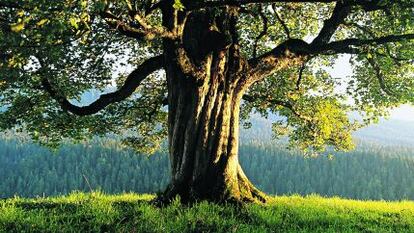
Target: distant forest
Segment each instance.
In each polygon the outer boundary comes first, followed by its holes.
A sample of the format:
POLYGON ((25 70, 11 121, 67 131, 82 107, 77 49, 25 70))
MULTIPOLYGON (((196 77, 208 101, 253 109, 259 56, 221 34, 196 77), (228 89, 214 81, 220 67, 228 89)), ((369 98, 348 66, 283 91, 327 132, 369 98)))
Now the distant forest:
MULTIPOLYGON (((298 152, 286 150, 283 146, 268 142, 251 141, 240 146, 240 159, 245 172, 257 186, 267 193, 280 195, 297 193, 303 195, 317 193, 326 196, 338 196, 356 199, 379 199, 390 200, 409 199, 414 200, 414 148, 402 147, 381 147, 375 144, 361 144, 356 151, 345 153, 335 153, 334 159, 327 156, 320 156, 316 158, 306 158, 298 152)), ((2 138, 0 142, 0 199, 15 196, 30 197, 66 194, 76 190, 88 191, 93 190, 101 190, 106 193, 136 192, 141 193, 153 193, 164 189, 169 179, 168 157, 166 153, 161 152, 151 156, 138 155, 130 151, 121 149, 111 140, 95 141, 88 144, 74 145, 66 145, 54 153, 42 147, 24 141, 2 138)))

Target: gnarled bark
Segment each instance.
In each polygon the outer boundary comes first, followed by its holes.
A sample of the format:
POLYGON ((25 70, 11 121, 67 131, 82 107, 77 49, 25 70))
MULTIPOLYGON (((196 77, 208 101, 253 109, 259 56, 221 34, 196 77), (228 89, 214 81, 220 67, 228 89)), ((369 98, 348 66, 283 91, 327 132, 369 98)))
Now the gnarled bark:
POLYGON ((231 200, 242 201, 265 200, 264 195, 253 186, 247 178, 239 164, 238 153, 239 110, 243 89, 240 83, 240 76, 234 69, 234 62, 229 58, 229 54, 233 52, 233 48, 219 52, 216 57, 210 56, 205 68, 206 72, 204 80, 191 77, 187 77, 174 68, 166 69, 169 83, 169 148, 171 164, 172 180, 163 198, 169 199, 178 195, 185 201, 204 199, 216 201, 224 201, 231 200))
POLYGON ((171 182, 164 194, 160 196, 160 201, 168 201, 178 195, 185 202, 196 200, 208 200, 221 202, 230 201, 265 201, 265 195, 255 188, 247 178, 239 164, 238 157, 239 112, 241 98, 246 87, 246 78, 247 62, 240 56, 236 36, 231 32, 235 30, 234 13, 231 8, 225 17, 214 15, 208 12, 200 12, 187 16, 174 16, 179 20, 173 22, 168 20, 172 15, 181 13, 171 10, 162 12, 165 17, 164 26, 168 28, 183 24, 183 36, 180 42, 168 40, 164 40, 164 52, 166 60, 176 62, 167 62, 165 68, 168 86, 169 128, 169 148, 172 177, 171 182))

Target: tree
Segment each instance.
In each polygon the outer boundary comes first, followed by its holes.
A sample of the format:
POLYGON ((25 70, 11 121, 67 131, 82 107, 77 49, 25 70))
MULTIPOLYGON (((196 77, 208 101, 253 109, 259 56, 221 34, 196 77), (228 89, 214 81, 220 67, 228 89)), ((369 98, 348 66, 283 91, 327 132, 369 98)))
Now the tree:
POLYGON ((13 128, 25 130, 36 140, 54 146, 65 137, 80 140, 92 135, 119 134, 124 143, 141 151, 153 152, 167 134, 172 176, 171 183, 159 200, 169 200, 178 194, 184 202, 202 198, 217 201, 265 201, 265 195, 255 188, 247 178, 238 162, 238 136, 240 116, 247 121, 250 112, 256 111, 265 116, 269 113, 276 113, 287 118, 274 124, 276 135, 289 133, 291 142, 311 154, 328 146, 344 150, 352 148, 350 132, 361 124, 347 118, 350 111, 365 112, 365 124, 385 114, 388 108, 413 101, 413 5, 412 0, 209 0, 112 1, 106 0, 67 0, 53 1, 39 0, 13 1, 3 0, 0 4, 0 70, 0 105, 3 109, 0 115, 0 126, 3 130, 13 128), (355 70, 351 78, 342 80, 333 79, 323 68, 332 65, 339 54, 348 54, 355 70), (84 95, 96 92, 106 92, 88 104, 79 103, 84 95), (346 97, 353 97, 354 105, 347 104, 346 97), (136 65, 129 74, 123 74, 136 65))

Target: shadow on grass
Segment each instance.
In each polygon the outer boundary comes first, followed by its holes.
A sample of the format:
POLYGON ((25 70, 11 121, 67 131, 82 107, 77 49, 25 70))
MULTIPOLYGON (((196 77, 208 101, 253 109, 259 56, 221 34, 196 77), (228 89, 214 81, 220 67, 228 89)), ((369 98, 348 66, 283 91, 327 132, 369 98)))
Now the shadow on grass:
POLYGON ((406 230, 413 230, 412 226, 407 224, 399 214, 391 213, 370 213, 369 211, 357 212, 322 208, 318 210, 298 205, 291 206, 279 204, 269 206, 252 204, 243 206, 231 205, 220 205, 209 203, 201 203, 190 205, 174 204, 160 208, 152 205, 150 200, 136 200, 135 201, 96 199, 90 198, 75 203, 39 201, 23 201, 14 203, 13 206, 22 210, 22 215, 17 217, 17 221, 9 221, 4 226, 8 232, 20 232, 25 229, 31 232, 140 232, 271 232, 409 232, 406 230))
MULTIPOLYGON (((71 211, 75 211, 79 209, 84 208, 85 204, 95 201, 97 201, 93 199, 89 200, 85 200, 79 203, 52 202, 41 201, 39 202, 18 202, 14 204, 15 206, 24 210, 30 211, 43 210, 56 210, 71 211)), ((133 202, 129 201, 111 201, 109 202, 113 207, 121 209, 130 209, 138 205, 143 204, 148 204, 148 205, 152 202, 145 200, 137 200, 133 202)))

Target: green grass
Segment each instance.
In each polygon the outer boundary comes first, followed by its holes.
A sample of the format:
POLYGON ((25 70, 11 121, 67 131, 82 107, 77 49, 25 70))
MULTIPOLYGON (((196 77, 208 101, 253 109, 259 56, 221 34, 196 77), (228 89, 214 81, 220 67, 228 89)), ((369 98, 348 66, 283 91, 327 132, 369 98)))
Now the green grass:
POLYGON ((180 232, 327 232, 414 232, 414 202, 405 201, 401 202, 357 201, 337 198, 325 198, 314 195, 305 197, 297 196, 284 196, 271 198, 267 205, 249 204, 242 208, 229 205, 219 205, 203 202, 194 205, 190 207, 180 205, 178 201, 165 208, 157 208, 150 205, 151 195, 126 194, 118 195, 107 195, 97 192, 88 194, 82 193, 74 193, 65 197, 31 199, 15 198, 0 201, 0 232, 180 232))

